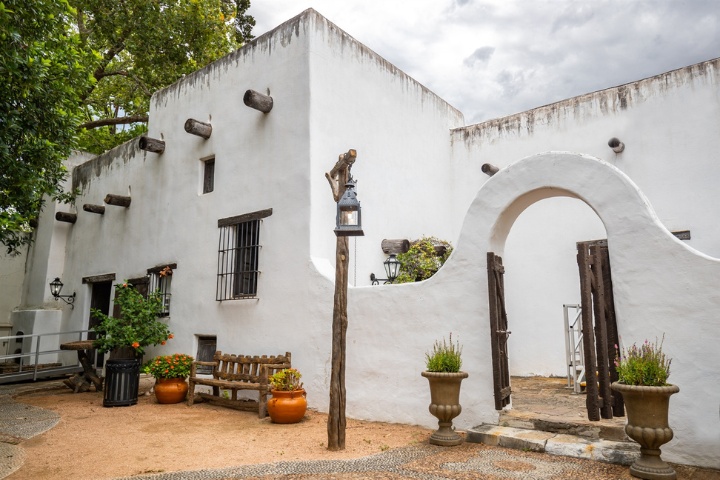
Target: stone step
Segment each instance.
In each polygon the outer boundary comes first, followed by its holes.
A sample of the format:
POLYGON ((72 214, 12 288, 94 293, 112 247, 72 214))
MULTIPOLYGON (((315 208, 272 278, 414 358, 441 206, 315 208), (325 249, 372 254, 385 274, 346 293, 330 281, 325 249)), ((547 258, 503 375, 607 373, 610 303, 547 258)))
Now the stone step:
POLYGON ((497 446, 526 451, 532 451, 570 457, 587 459, 622 465, 631 465, 639 456, 639 445, 633 442, 589 438, 576 435, 494 425, 482 425, 467 430, 466 441, 473 443, 480 443, 492 446, 497 446))
POLYGON ((606 421, 593 422, 585 421, 574 421, 559 417, 534 413, 527 415, 512 410, 501 412, 497 425, 522 429, 543 431, 560 434, 574 435, 593 440, 629 441, 624 430, 624 419, 622 423, 606 421))

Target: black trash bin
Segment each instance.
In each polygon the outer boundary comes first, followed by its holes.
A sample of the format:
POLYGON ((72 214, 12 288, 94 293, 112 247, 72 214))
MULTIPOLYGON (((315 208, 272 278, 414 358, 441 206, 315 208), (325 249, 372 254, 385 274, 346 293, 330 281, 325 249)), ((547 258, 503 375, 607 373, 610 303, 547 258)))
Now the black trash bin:
POLYGON ((140 371, 140 359, 113 359, 107 361, 105 366, 106 374, 104 389, 104 394, 103 407, 128 406, 137 404, 138 400, 139 379, 140 371))

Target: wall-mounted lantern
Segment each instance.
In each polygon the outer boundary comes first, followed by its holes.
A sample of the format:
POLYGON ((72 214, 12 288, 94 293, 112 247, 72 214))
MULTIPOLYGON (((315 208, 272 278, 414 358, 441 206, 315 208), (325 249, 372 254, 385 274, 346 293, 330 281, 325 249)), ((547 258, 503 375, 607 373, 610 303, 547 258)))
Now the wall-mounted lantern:
POLYGON ((72 295, 60 295, 63 285, 58 276, 50 283, 50 290, 52 295, 56 300, 61 299, 73 308, 75 308, 73 304, 75 300, 76 293, 74 291, 72 295))
POLYGON ((381 281, 385 284, 392 284, 399 275, 400 263, 397 259, 395 254, 391 254, 388 259, 383 262, 387 278, 383 279, 377 278, 374 273, 370 273, 370 278, 373 285, 378 285, 381 281))
POLYGON ((364 236, 361 220, 361 208, 354 188, 356 183, 350 175, 345 186, 345 191, 337 204, 336 226, 335 233, 337 237, 346 236, 364 236))

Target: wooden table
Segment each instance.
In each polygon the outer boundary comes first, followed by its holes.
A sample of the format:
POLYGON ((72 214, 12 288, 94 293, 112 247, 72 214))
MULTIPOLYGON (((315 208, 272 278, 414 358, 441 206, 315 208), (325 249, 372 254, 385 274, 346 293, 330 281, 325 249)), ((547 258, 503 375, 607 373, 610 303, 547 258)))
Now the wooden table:
POLYGON ((61 350, 77 350, 78 359, 83 368, 83 373, 77 373, 70 378, 63 381, 65 385, 72 389, 75 393, 88 391, 93 384, 96 391, 102 391, 103 382, 103 378, 98 376, 87 354, 87 350, 93 349, 93 340, 83 340, 64 343, 59 346, 61 350))

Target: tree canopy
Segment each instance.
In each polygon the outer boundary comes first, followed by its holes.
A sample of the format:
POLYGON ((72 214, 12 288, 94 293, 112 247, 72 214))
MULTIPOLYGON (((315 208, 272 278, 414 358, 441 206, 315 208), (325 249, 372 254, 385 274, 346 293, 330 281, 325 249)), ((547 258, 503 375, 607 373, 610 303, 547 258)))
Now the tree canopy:
POLYGON ((80 113, 81 92, 90 88, 91 80, 85 67, 87 59, 73 30, 71 21, 72 11, 64 0, 4 0, 0 5, 0 241, 7 246, 9 253, 17 253, 19 247, 29 242, 32 220, 36 218, 41 208, 44 195, 57 195, 58 187, 67 172, 62 163, 71 151, 80 113))
POLYGON ((72 197, 60 188, 67 172, 62 163, 74 147, 99 154, 145 131, 151 94, 241 46, 251 35, 254 19, 246 13, 251 0, 0 0, 0 241, 13 253, 30 241, 31 225, 38 215, 45 195, 66 200, 72 197))
POLYGON ((97 53, 88 67, 96 81, 82 95, 85 119, 80 135, 80 148, 95 153, 100 153, 145 131, 148 119, 149 103, 151 94, 239 47, 247 40, 252 38, 251 31, 255 19, 245 14, 250 5, 250 0, 69 0, 77 10, 76 22, 83 48, 97 53))

